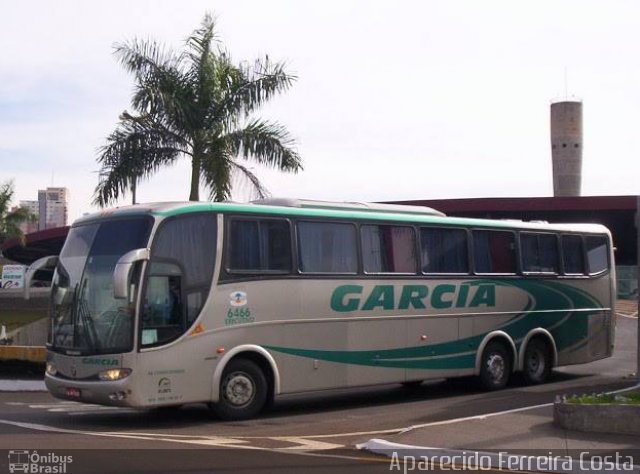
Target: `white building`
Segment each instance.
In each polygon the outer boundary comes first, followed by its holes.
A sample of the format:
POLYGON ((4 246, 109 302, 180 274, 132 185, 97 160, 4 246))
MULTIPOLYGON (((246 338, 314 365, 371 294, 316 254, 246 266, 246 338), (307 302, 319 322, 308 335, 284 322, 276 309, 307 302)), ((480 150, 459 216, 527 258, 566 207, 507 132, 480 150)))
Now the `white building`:
POLYGON ((67 188, 49 187, 44 190, 38 190, 38 213, 39 218, 38 229, 41 230, 58 227, 62 227, 67 225, 68 213, 68 192, 67 188))

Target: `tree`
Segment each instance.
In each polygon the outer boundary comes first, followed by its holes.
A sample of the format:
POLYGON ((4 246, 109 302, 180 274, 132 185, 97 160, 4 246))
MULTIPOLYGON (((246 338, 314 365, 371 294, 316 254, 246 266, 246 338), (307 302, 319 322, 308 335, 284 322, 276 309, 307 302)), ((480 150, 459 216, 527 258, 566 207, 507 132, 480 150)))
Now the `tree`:
POLYGON ((0 184, 0 244, 11 238, 15 238, 24 244, 24 235, 19 226, 20 223, 36 219, 26 208, 20 207, 10 211, 10 206, 14 193, 14 185, 12 180, 4 183, 0 184))
POLYGON ((233 178, 245 178, 260 198, 268 193, 258 178, 241 160, 249 160, 287 172, 296 172, 302 169, 300 157, 294 148, 294 142, 286 128, 277 123, 252 117, 258 108, 277 94, 286 91, 297 78, 284 72, 284 64, 271 61, 268 56, 249 65, 245 63, 235 65, 216 37, 213 18, 206 14, 200 27, 187 39, 184 51, 177 55, 154 42, 136 40, 116 46, 115 53, 124 67, 135 76, 136 87, 131 101, 136 113, 123 112, 115 129, 108 137, 106 145, 100 149, 98 161, 101 166, 99 183, 95 191, 94 203, 103 207, 114 202, 127 190, 135 191, 136 183, 181 158, 188 158, 191 162, 191 179, 189 200, 199 200, 199 188, 202 183, 208 190, 210 198, 218 201, 230 198, 233 178))

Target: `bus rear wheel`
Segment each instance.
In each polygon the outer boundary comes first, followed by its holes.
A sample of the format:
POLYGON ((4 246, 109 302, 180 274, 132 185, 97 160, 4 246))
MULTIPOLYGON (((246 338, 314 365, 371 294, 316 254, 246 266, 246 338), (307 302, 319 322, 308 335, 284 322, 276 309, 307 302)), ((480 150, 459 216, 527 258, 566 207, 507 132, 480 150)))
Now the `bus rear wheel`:
POLYGON ((535 338, 528 343, 525 351, 523 365, 523 377, 526 383, 531 385, 540 384, 546 381, 551 371, 551 358, 548 344, 543 340, 539 338, 535 338))
POLYGON ((211 406, 213 410, 222 420, 242 420, 252 418, 260 412, 267 402, 267 380, 261 369, 252 361, 245 359, 236 359, 229 362, 223 373, 220 384, 219 401, 211 406))
POLYGON ((501 389, 505 387, 509 380, 512 368, 512 361, 510 352, 503 343, 496 341, 491 341, 485 348, 482 355, 479 378, 480 384, 484 389, 492 391, 501 389))

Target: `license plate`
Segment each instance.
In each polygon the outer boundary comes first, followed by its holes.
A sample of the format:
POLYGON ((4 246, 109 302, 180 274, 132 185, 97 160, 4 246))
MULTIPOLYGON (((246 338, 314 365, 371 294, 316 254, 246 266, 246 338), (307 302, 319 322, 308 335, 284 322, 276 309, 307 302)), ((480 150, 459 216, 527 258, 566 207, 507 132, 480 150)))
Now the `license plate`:
POLYGON ((67 387, 66 389, 65 387, 65 395, 68 397, 76 398, 80 398, 81 394, 81 393, 80 389, 76 388, 67 387))

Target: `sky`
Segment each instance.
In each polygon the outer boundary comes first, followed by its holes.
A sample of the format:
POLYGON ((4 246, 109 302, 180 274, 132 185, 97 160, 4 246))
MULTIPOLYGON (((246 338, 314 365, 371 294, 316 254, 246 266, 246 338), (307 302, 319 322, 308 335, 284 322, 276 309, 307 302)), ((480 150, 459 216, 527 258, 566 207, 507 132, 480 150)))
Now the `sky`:
MULTIPOLYGON (((286 71, 299 77, 291 89, 266 105, 258 115, 284 124, 294 137, 305 168, 299 174, 284 174, 249 164, 273 196, 331 200, 369 201, 553 195, 548 107, 554 100, 583 100, 583 195, 640 194, 640 140, 638 114, 640 103, 640 3, 635 1, 543 0, 530 1, 456 0, 325 0, 321 1, 253 0, 174 0, 89 2, 77 0, 0 0, 0 181, 14 180, 16 200, 36 200, 38 189, 56 185, 70 190, 70 221, 97 209, 90 204, 98 178, 97 152, 116 125, 119 113, 130 108, 134 80, 118 63, 113 54, 113 44, 134 39, 154 39, 178 51, 208 11, 216 17, 218 35, 236 62, 264 57, 286 62, 286 71)), ((189 164, 186 159, 139 185, 139 202, 187 200, 189 189, 189 164)), ((234 191, 233 200, 246 201, 253 196, 241 186, 234 191)), ((117 205, 129 204, 131 196, 125 195, 117 205)))

